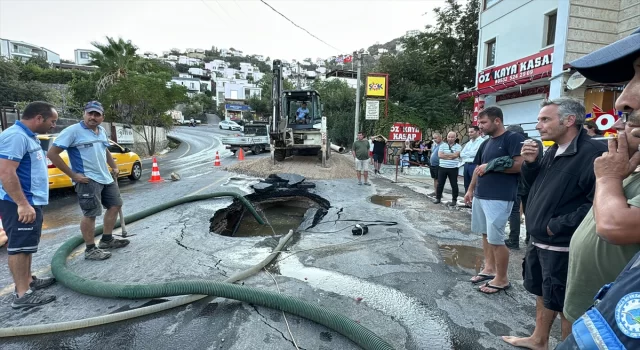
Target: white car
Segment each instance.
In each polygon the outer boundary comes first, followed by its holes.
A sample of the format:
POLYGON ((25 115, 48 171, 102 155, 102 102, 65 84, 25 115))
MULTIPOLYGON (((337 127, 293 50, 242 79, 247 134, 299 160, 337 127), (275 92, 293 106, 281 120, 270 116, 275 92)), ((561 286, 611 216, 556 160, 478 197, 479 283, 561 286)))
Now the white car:
POLYGON ((244 128, 240 125, 233 121, 228 120, 224 120, 219 123, 219 128, 222 129, 230 130, 235 131, 243 131, 244 128))

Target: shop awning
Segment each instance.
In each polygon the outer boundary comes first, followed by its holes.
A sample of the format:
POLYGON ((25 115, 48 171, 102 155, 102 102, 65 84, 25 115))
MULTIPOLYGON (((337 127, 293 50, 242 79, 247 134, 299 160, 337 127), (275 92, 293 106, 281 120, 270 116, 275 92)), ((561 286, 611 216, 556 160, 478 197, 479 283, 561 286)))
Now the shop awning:
POLYGON ((458 100, 464 100, 470 97, 477 97, 477 96, 490 94, 510 88, 516 86, 520 85, 524 85, 536 80, 551 76, 551 71, 538 74, 532 76, 509 81, 496 85, 479 89, 475 88, 471 90, 458 93, 457 96, 458 100))

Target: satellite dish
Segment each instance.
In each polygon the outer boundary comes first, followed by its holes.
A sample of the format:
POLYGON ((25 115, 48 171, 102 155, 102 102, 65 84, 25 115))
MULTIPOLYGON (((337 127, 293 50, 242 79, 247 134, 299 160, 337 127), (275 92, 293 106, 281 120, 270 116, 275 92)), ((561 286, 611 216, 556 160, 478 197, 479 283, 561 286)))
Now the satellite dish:
POLYGON ((569 90, 573 90, 576 89, 582 85, 586 80, 586 79, 581 73, 577 72, 576 72, 567 80, 566 85, 566 86, 569 90))

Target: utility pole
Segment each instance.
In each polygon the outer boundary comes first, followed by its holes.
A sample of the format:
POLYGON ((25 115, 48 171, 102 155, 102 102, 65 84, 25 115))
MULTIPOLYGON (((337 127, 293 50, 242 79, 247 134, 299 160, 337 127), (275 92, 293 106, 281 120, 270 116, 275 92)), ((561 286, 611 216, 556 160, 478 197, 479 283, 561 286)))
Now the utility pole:
POLYGON ((356 98, 355 115, 354 134, 354 141, 357 140, 359 122, 360 104, 360 96, 361 74, 361 66, 362 52, 354 52, 353 59, 357 60, 356 64, 357 68, 357 75, 356 98))
POLYGON ((301 82, 301 69, 300 64, 301 63, 297 62, 297 89, 300 90, 302 89, 301 82))

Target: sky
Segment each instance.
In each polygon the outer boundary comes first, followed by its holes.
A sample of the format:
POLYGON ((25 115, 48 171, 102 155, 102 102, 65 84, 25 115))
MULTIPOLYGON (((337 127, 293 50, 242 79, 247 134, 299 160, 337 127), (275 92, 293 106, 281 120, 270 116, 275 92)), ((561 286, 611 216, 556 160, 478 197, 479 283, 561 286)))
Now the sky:
POLYGON ((176 47, 182 51, 187 48, 234 48, 248 54, 258 54, 281 59, 327 58, 331 56, 351 53, 355 50, 369 47, 377 42, 384 43, 403 35, 409 30, 421 30, 428 24, 434 24, 433 8, 443 6, 445 0, 264 0, 270 5, 296 23, 327 43, 320 42, 276 13, 259 0, 10 0, 0 0, 0 38, 22 41, 44 47, 59 54, 62 59, 74 60, 74 49, 92 49, 92 41, 106 42, 105 36, 120 37, 131 41, 143 52, 150 51, 158 54, 176 47))

